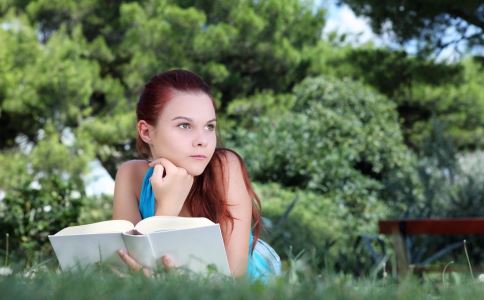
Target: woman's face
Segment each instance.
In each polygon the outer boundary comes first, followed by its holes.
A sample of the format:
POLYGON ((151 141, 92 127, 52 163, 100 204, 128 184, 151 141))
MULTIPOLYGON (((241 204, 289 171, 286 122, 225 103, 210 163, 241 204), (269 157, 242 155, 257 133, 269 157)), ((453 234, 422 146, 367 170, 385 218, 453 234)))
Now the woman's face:
POLYGON ((178 167, 186 169, 188 173, 195 177, 202 173, 212 157, 216 146, 216 117, 214 107, 211 98, 204 93, 197 93, 175 92, 173 98, 168 101, 165 105, 155 127, 150 131, 151 143, 150 147, 153 159, 162 157, 168 159, 178 167))

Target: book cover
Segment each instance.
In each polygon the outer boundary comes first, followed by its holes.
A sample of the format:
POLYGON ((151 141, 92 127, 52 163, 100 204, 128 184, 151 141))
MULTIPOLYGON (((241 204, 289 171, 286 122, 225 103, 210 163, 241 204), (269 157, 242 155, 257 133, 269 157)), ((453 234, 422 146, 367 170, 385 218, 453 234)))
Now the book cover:
POLYGON ((65 228, 54 235, 49 235, 49 239, 56 255, 62 270, 70 270, 74 268, 81 268, 101 262, 115 265, 116 267, 126 269, 126 265, 117 254, 117 250, 125 250, 142 265, 152 268, 156 267, 163 255, 171 255, 177 267, 201 273, 214 269, 223 274, 230 275, 228 263, 219 224, 216 224, 205 218, 164 217, 157 216, 142 220, 135 226, 126 220, 113 220, 65 228))

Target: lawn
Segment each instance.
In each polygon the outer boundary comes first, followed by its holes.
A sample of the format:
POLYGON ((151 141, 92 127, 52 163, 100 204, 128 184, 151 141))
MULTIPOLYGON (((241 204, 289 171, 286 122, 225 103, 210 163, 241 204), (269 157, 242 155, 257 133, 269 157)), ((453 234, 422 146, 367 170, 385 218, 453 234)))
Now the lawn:
POLYGON ((463 273, 429 274, 419 278, 412 276, 398 280, 391 277, 383 278, 356 278, 352 276, 324 271, 320 273, 289 268, 284 272, 282 276, 267 284, 240 279, 235 280, 213 274, 204 276, 184 273, 168 272, 159 272, 152 279, 136 273, 127 274, 122 277, 102 268, 80 272, 62 272, 41 266, 34 269, 15 271, 8 275, 0 275, 0 299, 90 299, 94 298, 111 299, 152 298, 175 299, 413 299, 484 299, 484 283, 463 273))

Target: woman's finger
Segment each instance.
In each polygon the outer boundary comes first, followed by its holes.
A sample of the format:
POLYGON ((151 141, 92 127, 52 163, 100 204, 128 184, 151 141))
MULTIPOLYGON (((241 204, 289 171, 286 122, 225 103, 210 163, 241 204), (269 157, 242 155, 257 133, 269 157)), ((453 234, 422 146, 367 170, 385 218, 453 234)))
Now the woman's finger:
POLYGON ((161 157, 158 158, 153 160, 149 162, 149 166, 151 167, 157 164, 163 164, 163 165, 167 163, 172 165, 176 167, 171 161, 165 158, 161 157))
POLYGON ((132 271, 138 272, 143 269, 142 265, 140 264, 129 255, 126 251, 122 250, 118 250, 118 253, 121 258, 129 267, 132 271))
POLYGON ((160 164, 156 164, 154 167, 154 169, 151 177, 150 180, 151 182, 154 179, 162 179, 163 177, 164 167, 160 164))
POLYGON ((164 255, 161 259, 164 267, 167 269, 172 269, 176 268, 176 265, 174 261, 170 256, 166 255, 164 255))
POLYGON ((143 274, 148 277, 153 275, 153 271, 149 268, 144 267, 140 264, 134 259, 125 251, 121 250, 118 250, 118 254, 129 267, 132 271, 136 272, 143 271, 143 274))
POLYGON ((150 162, 149 165, 150 167, 154 167, 159 166, 161 165, 166 172, 166 175, 175 173, 179 168, 175 165, 169 160, 165 158, 159 158, 150 162))
POLYGON ((118 253, 121 258, 128 266, 132 271, 136 272, 143 271, 143 274, 147 277, 152 276, 153 274, 153 270, 144 267, 133 258, 125 251, 121 250, 118 250, 118 253))
POLYGON ((155 167, 160 165, 163 166, 164 170, 166 173, 166 175, 169 175, 174 174, 179 171, 183 171, 182 175, 183 174, 188 174, 186 170, 187 169, 180 168, 178 167, 169 160, 165 158, 158 158, 158 159, 151 161, 149 164, 150 167, 155 167))
POLYGON ((153 271, 149 268, 143 267, 142 269, 145 276, 148 277, 152 276, 153 275, 153 271))
POLYGON ((111 266, 109 267, 112 272, 120 277, 124 278, 124 277, 128 276, 125 273, 121 272, 118 268, 114 266, 111 266))
POLYGON ((170 160, 164 158, 160 158, 159 161, 159 163, 163 165, 166 171, 167 175, 175 173, 178 169, 178 167, 173 164, 170 160))
POLYGON ((157 158, 159 159, 155 159, 149 162, 149 166, 152 167, 157 164, 160 164, 160 159, 162 158, 157 158))

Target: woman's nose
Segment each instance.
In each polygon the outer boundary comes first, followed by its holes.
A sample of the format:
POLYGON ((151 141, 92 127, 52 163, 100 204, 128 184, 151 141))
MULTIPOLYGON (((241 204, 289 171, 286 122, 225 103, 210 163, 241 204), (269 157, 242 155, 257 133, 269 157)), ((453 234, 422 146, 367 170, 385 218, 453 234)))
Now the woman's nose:
POLYGON ((208 143, 208 140, 205 133, 203 132, 197 135, 193 142, 193 146, 196 147, 206 147, 208 143))

